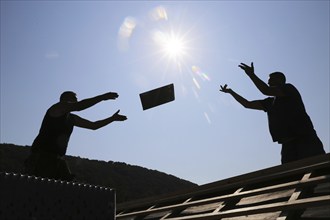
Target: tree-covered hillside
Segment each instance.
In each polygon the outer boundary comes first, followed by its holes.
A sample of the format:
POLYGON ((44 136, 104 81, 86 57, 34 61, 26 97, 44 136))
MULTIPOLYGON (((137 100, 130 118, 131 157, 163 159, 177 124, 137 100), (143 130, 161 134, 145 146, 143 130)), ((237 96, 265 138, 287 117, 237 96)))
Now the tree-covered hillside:
MULTIPOLYGON (((91 160, 78 157, 66 156, 66 160, 67 160, 71 170, 76 176, 76 181, 89 184, 103 186, 116 189, 117 201, 118 203, 153 196, 174 192, 197 186, 196 184, 190 182, 165 173, 127 164, 120 162, 91 160)), ((30 146, 19 146, 12 144, 0 144, 0 172, 7 172, 24 173, 24 169, 23 164, 29 153, 30 146)))

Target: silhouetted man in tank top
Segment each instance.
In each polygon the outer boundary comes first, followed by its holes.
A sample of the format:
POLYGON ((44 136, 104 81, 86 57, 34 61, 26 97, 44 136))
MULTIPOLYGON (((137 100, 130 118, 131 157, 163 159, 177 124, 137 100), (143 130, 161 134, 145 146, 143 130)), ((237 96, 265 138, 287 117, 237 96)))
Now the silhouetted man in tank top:
POLYGON ((269 97, 262 100, 249 101, 244 98, 225 85, 221 87, 220 91, 231 94, 235 99, 237 101, 246 108, 260 110, 267 112, 270 133, 274 142, 282 143, 281 158, 282 164, 316 155, 325 154, 322 143, 317 135, 310 118, 306 112, 302 99, 297 89, 292 84, 286 83, 286 78, 284 74, 280 72, 274 72, 269 75, 268 85, 255 75, 253 63, 249 66, 243 63, 238 66, 244 70, 261 93, 269 97))
POLYGON ((93 122, 80 117, 72 113, 71 112, 84 110, 102 101, 113 100, 117 98, 119 94, 111 92, 91 98, 85 99, 78 101, 75 93, 71 91, 67 91, 61 94, 59 102, 51 106, 47 111, 45 115, 38 135, 33 142, 30 155, 25 163, 26 171, 28 174, 37 176, 71 181, 75 177, 71 173, 63 157, 66 153, 70 137, 74 127, 75 126, 83 128, 95 130, 105 126, 115 121, 123 121, 127 119, 127 117, 119 114, 119 110, 111 116, 105 119, 93 122))

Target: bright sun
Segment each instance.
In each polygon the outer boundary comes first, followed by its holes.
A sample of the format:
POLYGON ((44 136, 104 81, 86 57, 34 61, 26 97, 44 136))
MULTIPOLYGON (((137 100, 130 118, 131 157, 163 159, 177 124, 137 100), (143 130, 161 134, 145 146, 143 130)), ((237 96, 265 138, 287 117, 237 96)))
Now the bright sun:
POLYGON ((172 59, 177 60, 182 59, 186 52, 186 48, 185 41, 183 38, 178 35, 176 35, 172 32, 168 33, 158 31, 154 33, 154 38, 155 42, 157 42, 160 47, 162 54, 172 59))
POLYGON ((185 49, 184 48, 184 42, 183 40, 178 38, 179 37, 171 36, 164 42, 164 43, 163 47, 164 51, 169 57, 173 58, 177 58, 181 57, 184 53, 185 49))

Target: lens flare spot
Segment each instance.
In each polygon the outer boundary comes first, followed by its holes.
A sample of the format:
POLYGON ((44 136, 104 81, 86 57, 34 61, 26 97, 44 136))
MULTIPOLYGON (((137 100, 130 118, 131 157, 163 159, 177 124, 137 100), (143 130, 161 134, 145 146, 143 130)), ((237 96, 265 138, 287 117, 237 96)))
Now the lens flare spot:
POLYGON ((209 116, 207 112, 204 112, 204 116, 209 124, 211 124, 211 121, 209 116))
POLYGON ((191 68, 192 72, 197 75, 203 80, 210 81, 210 78, 206 73, 202 72, 201 68, 197 66, 193 65, 191 68))
POLYGON ((163 6, 159 6, 155 8, 150 12, 150 15, 151 19, 156 21, 163 20, 168 20, 167 12, 165 8, 163 6))
POLYGON ((136 22, 135 18, 131 17, 126 17, 124 21, 120 27, 119 32, 119 36, 124 38, 128 38, 131 37, 132 34, 136 26, 136 22))
POLYGON ((118 36, 118 48, 121 50, 127 50, 129 47, 129 38, 132 36, 133 32, 136 27, 137 23, 134 17, 126 17, 119 29, 118 36))
POLYGON ((196 79, 197 78, 192 77, 194 78, 192 79, 194 84, 196 87, 196 88, 200 89, 201 88, 200 85, 196 79))
POLYGON ((192 68, 191 68, 194 73, 196 73, 196 74, 201 72, 200 68, 197 66, 193 65, 192 68))

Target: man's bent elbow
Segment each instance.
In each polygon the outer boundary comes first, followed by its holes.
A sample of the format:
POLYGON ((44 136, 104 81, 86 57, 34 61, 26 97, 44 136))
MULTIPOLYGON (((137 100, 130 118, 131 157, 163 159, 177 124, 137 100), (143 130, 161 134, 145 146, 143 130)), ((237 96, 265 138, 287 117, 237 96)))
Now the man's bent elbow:
POLYGON ((249 109, 251 109, 251 106, 247 104, 244 104, 243 107, 249 109))

